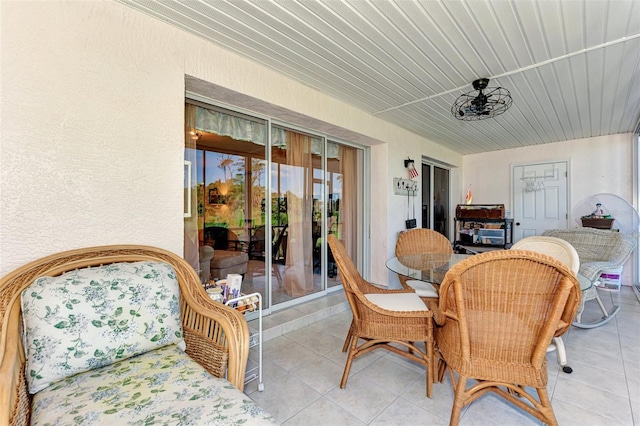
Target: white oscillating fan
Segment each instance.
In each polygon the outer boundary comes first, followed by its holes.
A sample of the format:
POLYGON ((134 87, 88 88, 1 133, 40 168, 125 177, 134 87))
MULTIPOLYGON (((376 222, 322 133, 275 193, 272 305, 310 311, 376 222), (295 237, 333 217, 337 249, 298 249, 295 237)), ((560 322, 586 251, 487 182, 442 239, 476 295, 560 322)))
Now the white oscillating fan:
POLYGON ((637 212, 632 205, 622 198, 616 195, 608 193, 602 193, 593 195, 587 197, 578 203, 574 209, 573 214, 574 220, 578 225, 582 226, 582 218, 589 216, 598 209, 598 204, 600 205, 599 209, 606 215, 610 215, 614 219, 612 229, 616 229, 620 232, 632 236, 636 236, 639 230, 640 224, 640 218, 637 212))

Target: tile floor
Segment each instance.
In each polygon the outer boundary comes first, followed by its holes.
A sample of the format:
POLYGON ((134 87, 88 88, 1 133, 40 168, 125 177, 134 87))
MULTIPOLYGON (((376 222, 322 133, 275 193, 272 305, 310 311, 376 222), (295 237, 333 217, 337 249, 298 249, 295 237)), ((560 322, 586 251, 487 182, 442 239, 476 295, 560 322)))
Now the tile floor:
MULTIPOLYGON (((448 424, 453 397, 448 376, 445 383, 435 385, 433 399, 425 396, 425 373, 423 369, 394 354, 379 349, 354 361, 346 389, 340 389, 339 385, 346 357, 341 350, 351 319, 351 315, 343 293, 338 292, 297 307, 274 313, 264 319, 263 370, 264 391, 257 391, 257 381, 247 384, 245 391, 253 400, 266 409, 282 424, 287 426, 300 425, 377 425, 448 424)), ((572 374, 562 373, 557 363, 555 352, 548 353, 549 382, 548 387, 555 413, 560 425, 640 425, 640 303, 630 287, 624 287, 619 293, 601 292, 606 305, 615 302, 622 307, 618 315, 606 325, 590 330, 572 327, 564 339, 569 361, 574 370, 572 374)), ((493 395, 485 395, 463 411, 460 425, 528 425, 541 424, 538 420, 520 411, 493 395)), ((254 347, 249 363, 257 363, 257 351, 254 347)), ((595 312, 597 307, 588 302, 587 312, 595 312)))

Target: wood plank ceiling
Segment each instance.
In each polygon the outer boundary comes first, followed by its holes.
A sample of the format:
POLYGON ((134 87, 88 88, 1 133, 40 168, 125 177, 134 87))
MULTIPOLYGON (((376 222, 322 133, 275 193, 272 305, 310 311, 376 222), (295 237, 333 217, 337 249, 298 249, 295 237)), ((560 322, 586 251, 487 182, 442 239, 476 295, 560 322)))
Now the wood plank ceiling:
POLYGON ((370 0, 305 0, 239 0, 175 1, 119 0, 124 3, 353 105, 462 154, 468 154, 596 136, 633 132, 640 118, 640 0, 370 0), (514 105, 501 116, 479 121, 459 121, 451 113, 451 106, 459 95, 472 90, 471 81, 483 77, 491 78, 489 86, 500 86, 510 90, 514 105))

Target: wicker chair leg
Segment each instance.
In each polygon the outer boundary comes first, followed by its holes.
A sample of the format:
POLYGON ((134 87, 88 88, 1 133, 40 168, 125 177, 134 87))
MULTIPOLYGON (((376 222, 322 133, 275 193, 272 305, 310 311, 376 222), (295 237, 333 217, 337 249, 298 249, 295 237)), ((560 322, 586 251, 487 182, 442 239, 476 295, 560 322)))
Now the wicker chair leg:
POLYGON ((353 319, 343 346, 342 351, 343 353, 347 351, 350 343, 353 338, 353 330, 354 328, 353 319))
POLYGON ((433 337, 430 341, 425 342, 427 361, 426 359, 428 365, 426 379, 427 377, 427 383, 426 387, 427 389, 427 397, 432 398, 433 385, 435 374, 434 368, 436 364, 434 356, 434 352, 433 337))
POLYGON ((348 378, 353 359, 354 359, 358 351, 357 344, 357 340, 358 340, 357 336, 350 335, 351 337, 351 344, 348 355, 340 385, 340 389, 345 389, 348 378))
POLYGON ((557 426, 558 424, 557 420, 554 413, 546 388, 538 388, 537 391, 541 406, 538 411, 546 418, 545 423, 550 426, 557 426))
POLYGON ((450 420, 450 426, 457 426, 459 422, 462 409, 464 406, 467 398, 466 391, 467 378, 463 376, 459 376, 457 382, 454 382, 453 374, 451 374, 451 379, 454 386, 454 400, 450 420))
POLYGON ((442 383, 447 370, 447 366, 445 361, 440 356, 437 363, 438 369, 438 374, 437 378, 439 383, 442 383))

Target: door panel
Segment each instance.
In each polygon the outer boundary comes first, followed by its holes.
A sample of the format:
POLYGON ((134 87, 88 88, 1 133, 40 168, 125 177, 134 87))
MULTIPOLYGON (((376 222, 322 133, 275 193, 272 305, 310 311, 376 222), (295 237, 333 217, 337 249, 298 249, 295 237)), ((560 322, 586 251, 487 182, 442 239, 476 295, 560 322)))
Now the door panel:
POLYGON ((514 233, 514 242, 525 237, 542 234, 547 229, 565 229, 568 223, 567 200, 568 189, 567 162, 556 162, 548 163, 514 166, 512 174, 514 233))

